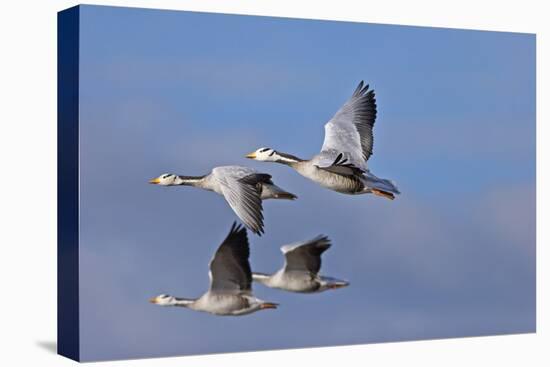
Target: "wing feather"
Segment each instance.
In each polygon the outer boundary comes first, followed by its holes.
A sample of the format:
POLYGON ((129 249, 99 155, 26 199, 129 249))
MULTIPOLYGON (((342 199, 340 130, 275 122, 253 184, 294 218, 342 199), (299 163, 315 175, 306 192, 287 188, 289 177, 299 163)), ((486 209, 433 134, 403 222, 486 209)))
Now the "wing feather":
POLYGON ((281 249, 285 257, 285 272, 294 271, 306 271, 316 275, 319 271, 321 266, 321 254, 331 246, 330 241, 327 236, 319 236, 311 240, 281 247, 281 249))
POLYGON ((321 150, 321 154, 325 153, 334 156, 341 153, 346 155, 349 163, 356 167, 361 169, 366 168, 366 162, 373 153, 373 128, 376 118, 377 110, 375 94, 374 90, 369 90, 369 85, 364 86, 364 82, 361 81, 351 97, 325 126, 325 139, 321 150))
POLYGON ((247 228, 260 236, 263 232, 263 219, 261 193, 261 188, 258 183, 270 180, 271 176, 267 174, 257 174, 255 173, 239 178, 230 175, 218 176, 217 178, 221 188, 222 194, 231 207, 247 228))
POLYGON ((213 257, 209 264, 211 281, 210 290, 213 291, 237 292, 250 291, 252 279, 249 257, 250 253, 246 229, 235 223, 233 223, 229 234, 219 247, 213 257))

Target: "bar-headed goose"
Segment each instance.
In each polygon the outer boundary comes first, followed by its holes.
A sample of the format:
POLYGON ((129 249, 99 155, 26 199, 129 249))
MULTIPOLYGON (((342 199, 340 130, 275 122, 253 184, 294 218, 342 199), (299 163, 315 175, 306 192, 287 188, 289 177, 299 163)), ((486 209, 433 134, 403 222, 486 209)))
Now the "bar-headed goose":
POLYGON ((217 250, 209 265, 210 287, 208 291, 197 299, 180 298, 164 294, 151 298, 149 302, 163 306, 180 306, 217 315, 231 315, 235 316, 248 314, 260 310, 277 308, 277 303, 266 302, 255 297, 251 291, 252 276, 249 261, 249 246, 246 229, 234 223, 228 235, 217 250))
POLYGON ((213 168, 210 174, 202 176, 183 176, 172 174, 164 174, 149 181, 151 184, 155 184, 163 186, 192 186, 215 192, 223 196, 236 214, 248 229, 259 235, 264 232, 263 225, 262 200, 267 199, 284 199, 293 200, 297 198, 294 194, 287 192, 275 185, 271 179, 271 175, 257 172, 256 170, 247 167, 237 166, 222 166, 213 168))
POLYGON ((331 246, 330 242, 326 236, 319 236, 311 240, 283 246, 281 249, 285 257, 285 263, 284 267, 275 273, 270 275, 256 272, 253 273, 253 280, 272 288, 276 288, 294 292, 307 293, 311 293, 320 292, 331 289, 335 289, 348 286, 349 282, 329 277, 318 275, 321 265, 321 254, 331 246))
POLYGON ((351 97, 325 126, 325 137, 321 152, 309 160, 303 160, 292 155, 280 152, 270 148, 260 148, 245 157, 261 161, 276 162, 290 166, 303 176, 308 178, 326 188, 345 194, 361 194, 370 193, 392 199, 400 192, 395 184, 390 180, 378 178, 367 169, 367 162, 373 151, 373 128, 377 114, 375 92, 361 81, 351 97))

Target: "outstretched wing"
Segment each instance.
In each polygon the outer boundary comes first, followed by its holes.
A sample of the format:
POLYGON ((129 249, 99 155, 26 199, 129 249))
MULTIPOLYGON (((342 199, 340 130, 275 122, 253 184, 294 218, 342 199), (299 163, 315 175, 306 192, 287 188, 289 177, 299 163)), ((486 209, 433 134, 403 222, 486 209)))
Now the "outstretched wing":
POLYGON ((229 234, 219 247, 210 262, 210 290, 220 292, 233 292, 237 293, 250 290, 252 279, 251 270, 249 262, 249 246, 246 229, 233 223, 229 234))
POLYGON ((312 163, 321 169, 342 175, 362 175, 366 170, 364 165, 353 160, 349 153, 340 153, 333 150, 329 151, 323 151, 312 159, 312 163))
POLYGON ((270 181, 271 176, 267 174, 254 173, 240 178, 229 174, 215 176, 219 183, 224 197, 231 207, 247 228, 260 236, 263 232, 263 221, 261 193, 261 188, 259 184, 265 181, 270 181))
POLYGON ((311 240, 281 247, 281 250, 286 258, 284 270, 285 272, 294 271, 306 271, 316 275, 319 271, 321 266, 321 254, 331 246, 329 239, 325 236, 319 236, 311 240))
POLYGON ((369 85, 364 86, 364 82, 362 80, 351 97, 340 109, 329 122, 325 123, 325 137, 319 158, 319 166, 323 168, 329 167, 330 161, 334 161, 339 154, 342 154, 347 163, 361 169, 366 168, 366 162, 372 154, 373 146, 373 128, 377 114, 375 94, 374 90, 369 90, 369 85))

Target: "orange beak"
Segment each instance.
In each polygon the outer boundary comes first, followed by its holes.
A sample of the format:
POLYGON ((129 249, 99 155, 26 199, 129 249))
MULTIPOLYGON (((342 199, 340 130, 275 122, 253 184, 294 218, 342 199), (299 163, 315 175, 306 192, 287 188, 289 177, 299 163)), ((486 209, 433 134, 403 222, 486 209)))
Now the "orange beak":
POLYGON ((276 309, 278 306, 278 304, 269 302, 265 302, 260 305, 260 309, 276 309))
POLYGON ((153 297, 149 299, 149 302, 154 304, 158 303, 157 298, 158 297, 153 297))
POLYGON ((330 289, 337 289, 341 288, 346 287, 350 284, 348 283, 334 283, 336 284, 331 284, 327 287, 330 289))
POLYGON ((255 159, 256 157, 256 152, 252 152, 248 154, 244 157, 251 159, 255 159))
POLYGON ((160 183, 160 179, 158 177, 153 179, 152 179, 148 182, 151 184, 158 184, 160 183))

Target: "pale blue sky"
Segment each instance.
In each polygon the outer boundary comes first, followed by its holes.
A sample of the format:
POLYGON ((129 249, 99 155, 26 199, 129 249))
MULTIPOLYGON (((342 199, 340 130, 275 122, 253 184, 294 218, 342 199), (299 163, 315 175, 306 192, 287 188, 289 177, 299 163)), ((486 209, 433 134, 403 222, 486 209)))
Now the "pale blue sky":
POLYGON ((81 164, 81 355, 84 360, 111 359, 333 345, 535 331, 535 35, 365 24, 85 6, 81 10, 80 150, 81 164), (265 202, 265 236, 250 235, 252 269, 268 273, 282 266, 281 245, 326 233, 334 245, 324 256, 323 273, 352 281, 348 288, 316 295, 290 294, 255 286, 257 296, 282 304, 278 310, 238 318, 218 317, 177 308, 160 308, 146 302, 149 297, 163 292, 186 297, 198 296, 208 288, 208 261, 236 217, 220 196, 190 188, 164 188, 146 184, 149 179, 163 172, 196 175, 208 173, 212 167, 227 164, 248 165, 271 174, 279 185, 299 195, 297 202, 265 202), (375 174, 395 180, 403 194, 393 202, 371 196, 351 197, 322 189, 285 167, 243 159, 243 155, 263 145, 308 158, 320 150, 324 124, 349 96, 362 78, 376 90, 378 105, 374 152, 369 164, 375 174))

